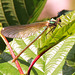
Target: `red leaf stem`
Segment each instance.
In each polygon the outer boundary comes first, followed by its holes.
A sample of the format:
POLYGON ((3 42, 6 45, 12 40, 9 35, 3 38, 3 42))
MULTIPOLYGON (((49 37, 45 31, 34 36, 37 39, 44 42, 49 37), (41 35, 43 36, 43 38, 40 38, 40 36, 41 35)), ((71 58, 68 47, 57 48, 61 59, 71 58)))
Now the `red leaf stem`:
POLYGON ((33 66, 38 59, 46 52, 50 49, 50 48, 46 50, 39 55, 37 56, 36 57, 33 61, 29 67, 27 74, 28 75, 30 75, 30 72, 33 66))
MULTIPOLYGON (((16 57, 8 41, 6 38, 6 37, 1 34, 1 36, 8 48, 13 59, 14 58, 16 57)), ((20 73, 20 74, 24 74, 19 64, 18 60, 16 60, 15 63, 20 73)))

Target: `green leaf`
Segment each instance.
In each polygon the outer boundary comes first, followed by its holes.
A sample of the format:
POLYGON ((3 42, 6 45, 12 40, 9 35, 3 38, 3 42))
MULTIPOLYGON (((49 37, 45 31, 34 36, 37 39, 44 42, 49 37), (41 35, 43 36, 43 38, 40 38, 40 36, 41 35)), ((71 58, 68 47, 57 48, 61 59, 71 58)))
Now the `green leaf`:
MULTIPOLYGON (((12 0, 14 1, 10 0, 0 0, 0 22, 2 23, 3 27, 14 25, 21 25, 29 23, 35 22, 40 14, 47 0, 12 0)), ((1 48, 3 46, 4 47, 4 44, 2 46, 0 43, 0 46, 1 50, 5 50, 3 49, 5 48, 1 48)), ((0 40, 2 42, 3 42, 1 38, 0 40)), ((10 40, 9 38, 8 40, 10 40)))
MULTIPOLYGON (((48 49, 54 46, 58 43, 70 36, 74 34, 75 34, 75 18, 74 20, 75 14, 74 16, 75 12, 75 11, 71 12, 68 14, 64 16, 63 14, 60 18, 61 18, 61 23, 59 24, 63 27, 61 27, 58 25, 55 30, 54 30, 52 34, 50 34, 52 33, 48 34, 47 38, 49 39, 46 39, 44 43, 41 44, 43 44, 42 47, 39 48, 39 54, 48 49)), ((45 34, 45 36, 46 36, 46 35, 45 34)))
MULTIPOLYGON (((70 75, 73 73, 70 73, 70 67, 69 70, 68 68, 69 72, 64 70, 66 69, 64 68, 63 70, 63 65, 65 65, 65 59, 68 54, 68 53, 72 48, 75 49, 73 48, 75 41, 75 35, 72 36, 61 42, 45 53, 36 63, 32 69, 31 74, 32 75, 36 75, 34 74, 38 75, 42 74, 41 75, 45 74, 46 75, 48 74, 51 75, 56 75, 60 74, 59 75, 63 73, 65 74, 66 72, 69 73, 65 75, 70 75)), ((3 74, 8 75, 6 74, 13 75, 17 75, 15 74, 19 75, 15 64, 11 62, 11 58, 12 60, 10 53, 9 55, 9 51, 7 48, 6 51, 2 53, 1 57, 0 55, 0 61, 1 59, 0 64, 0 72, 3 74), (9 67, 11 69, 10 72, 8 71, 9 67), (13 70, 13 74, 12 72, 13 70)), ((30 64, 37 55, 36 53, 37 53, 35 45, 34 44, 20 56, 18 60, 19 60, 21 66, 24 72, 27 72, 28 68, 30 64)), ((15 53, 17 54, 21 51, 18 50, 22 50, 25 46, 25 41, 28 41, 28 39, 24 40, 25 39, 19 40, 21 39, 14 39, 11 43, 11 45, 15 53)))
POLYGON ((23 0, 19 1, 15 0, 14 1, 8 0, 0 0, 0 22, 4 23, 3 24, 3 26, 14 25, 19 25, 28 23, 35 22, 40 14, 47 0, 30 0, 32 1, 28 0, 23 0))
MULTIPOLYGON (((59 26, 59 24, 51 35, 51 33, 46 36, 45 33, 40 37, 42 38, 40 38, 23 53, 18 59, 22 68, 25 74, 26 71, 27 73, 28 68, 31 63, 35 58, 37 55, 38 52, 39 54, 46 50, 47 49, 51 47, 53 47, 45 53, 35 64, 31 71, 30 75, 64 75, 62 74, 68 75, 72 75, 74 73, 75 69, 73 67, 69 67, 66 63, 68 63, 64 60, 67 58, 68 58, 68 54, 73 51, 74 51, 73 54, 71 54, 70 58, 74 56, 75 48, 74 50, 75 44, 75 20, 74 16, 75 12, 75 11, 71 12, 68 14, 64 16, 62 14, 61 19, 62 20, 61 25, 62 27, 59 26), (38 50, 39 47, 39 52, 38 50)), ((5 52, 2 53, 2 55, 0 55, 0 60, 1 58, 0 65, 0 72, 1 74, 5 73, 3 74, 7 75, 7 72, 10 75, 17 75, 15 74, 20 75, 18 74, 19 72, 18 73, 17 68, 15 68, 15 64, 10 62, 12 61, 12 59, 8 49, 6 48, 5 52), (8 67, 12 69, 11 70, 9 73, 8 68, 8 67), (7 68, 7 70, 3 70, 6 68, 7 68), (7 65, 8 63, 9 65, 9 66, 7 65), (12 72, 13 70, 13 74, 12 72)), ((25 47, 27 45, 35 38, 35 36, 31 36, 31 37, 24 39, 26 38, 20 39, 13 39, 12 43, 11 41, 10 43, 16 55, 18 55, 20 51, 22 51, 25 47)))

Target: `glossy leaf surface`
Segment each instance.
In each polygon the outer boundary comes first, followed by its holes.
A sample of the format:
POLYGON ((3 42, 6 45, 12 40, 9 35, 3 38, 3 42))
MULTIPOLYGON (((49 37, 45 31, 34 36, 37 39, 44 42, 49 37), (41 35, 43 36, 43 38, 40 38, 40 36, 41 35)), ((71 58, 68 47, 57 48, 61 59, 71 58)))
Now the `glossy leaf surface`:
MULTIPOLYGON (((29 65, 30 65, 30 63, 33 61, 33 59, 37 56, 37 52, 38 54, 42 53, 43 51, 49 48, 52 47, 49 51, 46 52, 36 63, 33 68, 32 68, 31 75, 35 75, 36 74, 36 75, 40 75, 41 74, 41 75, 50 75, 51 74, 51 75, 63 75, 63 74, 66 74, 66 75, 72 75, 74 71, 75 71, 73 67, 70 67, 67 65, 65 60, 68 57, 68 55, 70 55, 71 54, 71 56, 70 57, 74 57, 74 53, 75 51, 74 51, 75 49, 74 49, 74 46, 75 46, 75 11, 71 12, 70 13, 64 16, 63 15, 61 16, 61 25, 62 27, 61 27, 58 25, 57 27, 52 34, 49 34, 46 36, 46 33, 43 34, 41 37, 41 38, 39 38, 39 40, 36 41, 33 45, 30 46, 19 58, 19 61, 21 65, 24 72, 27 72, 29 65), (38 48, 39 48, 39 51, 38 51, 38 48), (72 53, 70 53, 71 51, 72 53), (46 37, 48 37, 46 38, 46 37), (39 42, 37 43, 37 42, 39 42), (59 43, 59 42, 61 42, 59 43), (37 44, 39 44, 37 45, 37 44), (55 46, 55 45, 57 45, 55 46), (37 48, 37 47, 39 47, 37 48), (58 44, 57 44, 58 43, 58 44), (53 46, 53 47, 52 46, 53 46), (69 54, 70 53, 70 54, 69 54)), ((1 74, 6 74, 9 73, 9 75, 15 75, 15 73, 18 74, 18 71, 15 72, 14 70, 15 70, 16 68, 15 68, 15 64, 13 64, 11 63, 11 60, 12 59, 7 48, 6 48, 5 52, 3 52, 3 54, 0 57, 1 58, 1 64, 0 64, 0 67, 1 67, 0 72, 1 74), (13 70, 14 72, 13 73, 11 71, 10 72, 8 71, 8 67, 7 67, 6 63, 8 64, 8 63, 10 63, 9 67, 11 68, 11 70, 13 70), (4 70, 5 69, 5 66, 7 67, 7 70, 4 70), (14 70, 12 68, 14 68, 14 70), (8 61, 6 62, 6 61, 8 61)), ((15 39, 10 43, 15 53, 15 54, 18 54, 23 49, 24 49, 26 45, 28 45, 35 38, 35 36, 32 36, 26 39, 23 38, 23 39, 15 39)))

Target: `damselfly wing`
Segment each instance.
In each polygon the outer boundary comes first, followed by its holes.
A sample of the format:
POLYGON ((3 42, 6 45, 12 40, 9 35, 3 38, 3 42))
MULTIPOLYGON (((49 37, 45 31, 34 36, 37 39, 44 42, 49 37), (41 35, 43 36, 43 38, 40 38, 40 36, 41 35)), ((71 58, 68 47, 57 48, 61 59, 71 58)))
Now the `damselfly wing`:
POLYGON ((49 23, 49 21, 43 22, 38 22, 30 24, 17 26, 11 26, 5 27, 1 30, 1 34, 5 36, 5 37, 14 38, 25 38, 29 36, 33 35, 37 32, 42 28, 45 26, 50 27, 56 27, 56 26, 59 21, 59 19, 55 20, 53 19, 52 21, 51 19, 49 23))
POLYGON ((2 29, 1 34, 5 36, 5 37, 14 38, 25 38, 34 34, 39 31, 39 30, 45 26, 46 26, 50 23, 47 21, 45 22, 39 22, 25 25, 15 26, 9 26, 2 29))

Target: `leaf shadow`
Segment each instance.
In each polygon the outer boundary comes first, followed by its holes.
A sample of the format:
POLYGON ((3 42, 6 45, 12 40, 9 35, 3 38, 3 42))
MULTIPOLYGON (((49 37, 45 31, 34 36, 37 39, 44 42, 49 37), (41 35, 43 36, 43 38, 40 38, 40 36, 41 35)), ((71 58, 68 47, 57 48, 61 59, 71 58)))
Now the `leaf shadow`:
MULTIPOLYGON (((3 52, 0 56, 0 63, 4 63, 8 62, 12 60, 12 59, 11 55, 5 52, 3 52)), ((31 64, 23 60, 18 58, 18 60, 20 63, 29 67, 30 65, 31 64)), ((39 75, 38 74, 34 67, 33 66, 32 71, 33 71, 35 75, 39 75)), ((30 60, 31 60, 31 59, 30 58, 30 60)), ((13 62, 11 62, 11 63, 12 63, 13 62)))
MULTIPOLYGON (((29 67, 30 65, 31 64, 21 59, 18 59, 20 63, 25 65, 29 67)), ((33 71, 35 75, 39 75, 38 74, 34 67, 32 67, 32 71, 33 71)), ((30 58, 30 60, 31 60, 31 59, 30 58)))
POLYGON ((11 55, 5 52, 3 52, 0 56, 0 63, 4 63, 9 61, 13 59, 12 58, 11 55))
MULTIPOLYGON (((75 71, 75 69, 73 67, 69 66, 67 62, 65 61, 62 71, 63 71, 63 75, 72 75, 75 71)), ((66 60, 71 60, 69 61, 75 62, 75 43, 72 48, 68 54, 66 58, 66 60)))

